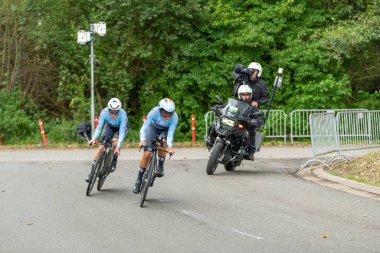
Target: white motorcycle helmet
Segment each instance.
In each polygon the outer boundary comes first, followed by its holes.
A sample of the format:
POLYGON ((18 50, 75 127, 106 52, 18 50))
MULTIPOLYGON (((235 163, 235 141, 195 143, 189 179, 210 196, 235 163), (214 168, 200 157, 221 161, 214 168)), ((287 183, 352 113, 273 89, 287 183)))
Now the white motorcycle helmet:
POLYGON ((244 101, 249 101, 252 97, 252 90, 250 86, 248 85, 241 85, 238 90, 238 95, 239 99, 242 99, 244 101), (244 93, 249 93, 250 95, 249 97, 244 100, 241 95, 242 94, 244 93))
POLYGON ((256 62, 252 62, 248 65, 247 69, 255 69, 259 71, 258 73, 258 77, 261 77, 262 72, 262 68, 260 64, 256 62))
POLYGON ((173 112, 174 114, 175 106, 175 105, 172 99, 166 98, 165 98, 161 100, 160 101, 158 105, 158 106, 161 112, 161 110, 163 110, 167 112, 172 114, 173 112))
POLYGON ((121 103, 119 99, 117 98, 113 98, 109 100, 108 105, 109 110, 115 111, 119 111, 121 108, 121 103))

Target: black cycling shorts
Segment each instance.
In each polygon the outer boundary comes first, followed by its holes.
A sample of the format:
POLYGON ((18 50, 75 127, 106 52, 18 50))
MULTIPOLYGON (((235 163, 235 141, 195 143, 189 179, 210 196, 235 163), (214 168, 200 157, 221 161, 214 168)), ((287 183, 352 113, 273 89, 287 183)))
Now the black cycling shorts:
POLYGON ((152 151, 153 143, 152 145, 152 140, 153 140, 158 136, 166 139, 167 137, 168 129, 160 129, 155 126, 156 125, 151 124, 149 128, 147 129, 146 134, 146 146, 144 147, 144 151, 152 151))

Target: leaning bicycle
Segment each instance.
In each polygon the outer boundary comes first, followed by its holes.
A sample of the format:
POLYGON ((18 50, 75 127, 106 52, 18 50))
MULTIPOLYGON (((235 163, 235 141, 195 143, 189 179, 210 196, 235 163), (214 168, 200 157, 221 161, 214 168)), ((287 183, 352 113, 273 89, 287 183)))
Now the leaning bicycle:
POLYGON ((102 188, 106 179, 110 172, 112 172, 111 167, 112 161, 114 157, 114 150, 112 146, 111 138, 107 138, 101 142, 104 146, 98 159, 94 165, 92 167, 86 192, 86 195, 89 196, 96 182, 97 177, 98 179, 97 189, 99 192, 102 188))
POLYGON ((142 179, 142 183, 140 189, 140 207, 143 207, 144 202, 146 198, 149 187, 153 187, 153 184, 157 174, 158 160, 158 151, 169 153, 169 159, 171 158, 172 154, 162 148, 165 143, 162 138, 157 137, 151 141, 153 145, 152 150, 152 155, 151 155, 149 160, 148 165, 143 175, 142 179))

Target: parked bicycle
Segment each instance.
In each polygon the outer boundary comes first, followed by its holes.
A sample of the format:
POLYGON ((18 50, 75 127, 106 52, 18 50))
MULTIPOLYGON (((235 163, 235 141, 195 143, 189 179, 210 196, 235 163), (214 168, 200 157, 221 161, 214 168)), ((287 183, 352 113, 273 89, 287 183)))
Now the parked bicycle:
POLYGON ((114 155, 114 150, 112 146, 112 141, 110 137, 103 140, 104 148, 103 148, 99 157, 95 164, 93 166, 91 170, 90 176, 87 188, 86 195, 89 196, 96 182, 97 177, 98 179, 97 190, 99 191, 101 190, 106 179, 110 172, 111 172, 115 171, 111 169, 111 166, 114 155))
MULTIPOLYGON (((160 139, 158 135, 156 138, 151 140, 152 145, 153 143, 152 151, 152 155, 151 155, 149 160, 148 165, 143 175, 140 191, 141 196, 140 197, 140 207, 143 207, 144 202, 146 198, 149 187, 153 187, 153 184, 156 177, 158 164, 158 151, 162 151, 168 153, 169 153, 169 159, 171 158, 172 154, 167 151, 162 149, 162 148, 165 143, 161 137, 160 139)), ((140 149, 141 150, 142 146, 140 149)))

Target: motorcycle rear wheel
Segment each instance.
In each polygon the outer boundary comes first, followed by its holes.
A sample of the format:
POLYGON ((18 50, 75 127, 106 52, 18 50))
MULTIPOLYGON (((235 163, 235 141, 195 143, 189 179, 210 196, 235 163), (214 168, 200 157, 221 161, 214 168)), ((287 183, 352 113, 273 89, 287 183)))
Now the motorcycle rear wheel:
POLYGON ((214 146, 210 155, 206 170, 207 174, 209 175, 213 175, 218 165, 218 160, 220 156, 225 144, 221 142, 217 142, 214 146))

